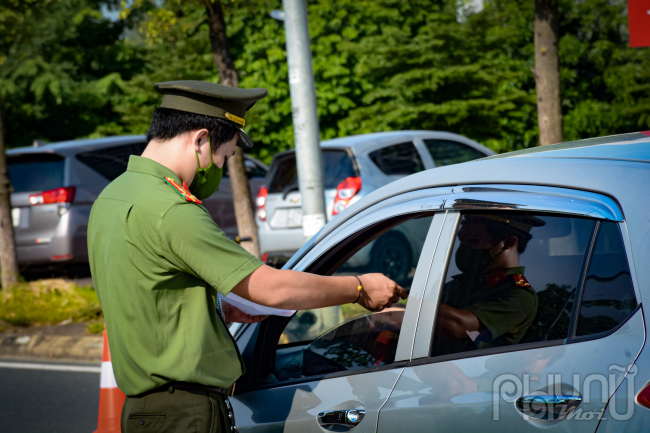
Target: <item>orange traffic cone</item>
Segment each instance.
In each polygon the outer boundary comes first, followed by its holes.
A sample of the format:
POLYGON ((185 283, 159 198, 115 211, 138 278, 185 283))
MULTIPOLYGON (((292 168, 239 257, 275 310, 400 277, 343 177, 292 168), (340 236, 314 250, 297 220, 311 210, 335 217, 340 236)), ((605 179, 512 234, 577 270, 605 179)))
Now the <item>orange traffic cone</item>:
POLYGON ((117 386, 113 371, 106 330, 103 331, 103 347, 100 386, 99 411, 98 418, 98 429, 93 433, 117 433, 121 432, 121 428, 120 424, 122 408, 125 400, 125 396, 117 386))

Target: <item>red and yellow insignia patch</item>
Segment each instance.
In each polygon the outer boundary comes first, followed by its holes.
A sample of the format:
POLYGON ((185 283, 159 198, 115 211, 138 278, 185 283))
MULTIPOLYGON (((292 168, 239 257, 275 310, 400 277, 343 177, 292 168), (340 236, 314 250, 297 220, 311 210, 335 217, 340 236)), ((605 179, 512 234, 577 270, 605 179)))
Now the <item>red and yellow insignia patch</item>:
POLYGON ((181 186, 170 177, 164 177, 164 181, 169 185, 180 195, 188 201, 193 202, 199 204, 203 203, 193 195, 187 190, 181 186))
POLYGON ((514 281, 515 279, 515 284, 520 287, 526 287, 530 288, 531 286, 527 281, 525 277, 521 274, 515 274, 517 275, 513 275, 514 281))
POLYGON ((496 273, 489 277, 488 282, 490 286, 494 286, 505 280, 506 276, 506 275, 504 271, 500 271, 496 273))

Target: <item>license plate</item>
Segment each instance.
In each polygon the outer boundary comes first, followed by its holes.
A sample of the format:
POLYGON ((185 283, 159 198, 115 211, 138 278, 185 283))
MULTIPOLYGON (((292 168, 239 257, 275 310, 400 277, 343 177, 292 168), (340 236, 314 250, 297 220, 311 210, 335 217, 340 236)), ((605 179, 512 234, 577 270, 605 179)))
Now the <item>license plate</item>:
POLYGON ((294 227, 301 227, 302 225, 302 209, 300 208, 293 208, 288 210, 287 219, 287 227, 293 228, 294 227))
POLYGON ((20 213, 21 209, 19 208, 13 208, 12 211, 12 223, 14 227, 18 227, 20 224, 20 213))

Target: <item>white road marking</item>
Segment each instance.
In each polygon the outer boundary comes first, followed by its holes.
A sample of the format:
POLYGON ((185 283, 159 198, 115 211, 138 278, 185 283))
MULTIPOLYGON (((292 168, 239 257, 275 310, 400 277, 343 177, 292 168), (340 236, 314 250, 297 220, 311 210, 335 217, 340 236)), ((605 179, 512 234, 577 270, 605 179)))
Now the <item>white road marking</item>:
POLYGON ((98 366, 89 366, 67 365, 45 364, 10 362, 0 362, 0 368, 9 368, 18 369, 37 370, 58 371, 77 372, 100 373, 102 368, 98 366))

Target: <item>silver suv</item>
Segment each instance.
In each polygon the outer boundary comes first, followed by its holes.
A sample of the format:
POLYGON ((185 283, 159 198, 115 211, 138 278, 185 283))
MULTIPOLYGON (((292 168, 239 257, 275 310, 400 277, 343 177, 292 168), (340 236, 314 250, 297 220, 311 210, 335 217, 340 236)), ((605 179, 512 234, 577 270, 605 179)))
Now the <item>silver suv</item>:
MULTIPOLYGON (((465 162, 495 154, 491 150, 470 139, 453 133, 433 131, 395 131, 360 135, 323 141, 321 147, 323 151, 326 212, 329 220, 369 193, 397 179, 428 169, 465 162)), ((280 267, 303 245, 301 197, 298 189, 295 150, 275 154, 270 167, 266 186, 261 188, 256 199, 260 246, 264 262, 280 267)), ((415 255, 405 242, 400 242, 407 234, 396 231, 392 235, 391 243, 387 240, 377 245, 368 245, 356 259, 361 261, 355 265, 364 265, 373 260, 385 262, 393 270, 386 273, 398 281, 405 278, 406 269, 410 269, 410 261, 415 255)))
MULTIPOLYGON (((96 198, 109 183, 125 171, 130 155, 140 155, 146 146, 146 137, 141 135, 61 142, 38 147, 15 148, 6 152, 10 181, 14 190, 11 196, 13 220, 19 265, 32 265, 86 263, 88 259, 86 235, 90 210, 96 198)), ((223 231, 232 238, 238 235, 229 180, 226 171, 218 192, 202 202, 223 231)), ((247 156, 245 162, 252 192, 260 188, 268 170, 267 166, 247 156)))

